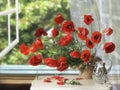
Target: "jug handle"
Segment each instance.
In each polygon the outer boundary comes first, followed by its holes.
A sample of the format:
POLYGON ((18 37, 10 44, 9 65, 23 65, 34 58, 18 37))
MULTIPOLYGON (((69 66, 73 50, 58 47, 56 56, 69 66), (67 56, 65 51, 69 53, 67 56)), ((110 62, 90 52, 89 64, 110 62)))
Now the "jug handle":
POLYGON ((107 71, 108 73, 111 69, 112 65, 112 61, 111 60, 108 61, 110 64, 108 68, 107 71))

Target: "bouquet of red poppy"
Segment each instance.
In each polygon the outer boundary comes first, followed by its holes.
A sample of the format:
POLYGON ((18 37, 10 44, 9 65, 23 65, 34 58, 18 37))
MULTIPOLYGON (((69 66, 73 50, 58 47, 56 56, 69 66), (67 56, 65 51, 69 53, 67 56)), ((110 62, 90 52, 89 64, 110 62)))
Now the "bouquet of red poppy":
MULTIPOLYGON (((63 71, 67 69, 68 67, 77 68, 79 67, 80 69, 84 70, 85 66, 90 67, 91 65, 94 66, 96 61, 95 59, 96 55, 97 49, 98 44, 100 44, 103 38, 102 37, 103 35, 110 36, 113 32, 112 28, 108 27, 103 30, 105 31, 101 33, 101 32, 97 30, 90 33, 89 34, 90 30, 88 28, 84 27, 79 27, 75 28, 74 23, 70 20, 65 20, 62 15, 63 14, 59 14, 54 18, 54 22, 57 26, 50 30, 49 33, 47 32, 42 28, 41 27, 36 30, 35 34, 36 40, 29 46, 25 44, 21 44, 19 48, 21 53, 27 56, 28 54, 29 58, 28 64, 35 66, 40 64, 44 64, 50 67, 54 67, 59 71, 63 71), (51 32, 51 36, 50 34, 51 32)), ((112 42, 105 42, 103 48, 103 49, 105 52, 106 53, 110 53, 114 51, 115 49, 115 44, 112 42)), ((91 15, 84 15, 83 22, 87 26, 91 25, 94 21, 94 20, 91 15)))

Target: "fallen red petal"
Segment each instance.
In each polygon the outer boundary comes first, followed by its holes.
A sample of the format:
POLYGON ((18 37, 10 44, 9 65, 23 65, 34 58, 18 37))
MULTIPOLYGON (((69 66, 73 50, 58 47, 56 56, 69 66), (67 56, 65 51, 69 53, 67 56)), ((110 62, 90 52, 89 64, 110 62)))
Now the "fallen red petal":
POLYGON ((46 78, 45 80, 44 78, 44 82, 51 82, 51 79, 50 78, 46 78))
POLYGON ((76 78, 76 80, 82 80, 84 78, 76 78))
POLYGON ((64 82, 62 81, 57 82, 58 85, 64 85, 64 82))

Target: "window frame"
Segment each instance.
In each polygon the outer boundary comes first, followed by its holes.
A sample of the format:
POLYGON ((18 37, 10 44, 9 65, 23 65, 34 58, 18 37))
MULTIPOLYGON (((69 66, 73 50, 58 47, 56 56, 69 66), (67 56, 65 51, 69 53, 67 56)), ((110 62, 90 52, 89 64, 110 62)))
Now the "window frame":
POLYGON ((19 33, 18 24, 19 18, 18 13, 19 15, 19 10, 18 6, 19 8, 18 0, 15 0, 15 8, 11 8, 10 1, 11 0, 7 0, 8 2, 8 10, 4 11, 2 11, 0 12, 0 16, 6 16, 7 14, 8 20, 8 46, 0 52, 0 58, 4 56, 19 42, 19 33), (16 28, 15 26, 16 30, 16 36, 15 40, 11 41, 11 35, 10 22, 11 14, 14 13, 15 13, 16 17, 15 20, 16 18, 16 28))

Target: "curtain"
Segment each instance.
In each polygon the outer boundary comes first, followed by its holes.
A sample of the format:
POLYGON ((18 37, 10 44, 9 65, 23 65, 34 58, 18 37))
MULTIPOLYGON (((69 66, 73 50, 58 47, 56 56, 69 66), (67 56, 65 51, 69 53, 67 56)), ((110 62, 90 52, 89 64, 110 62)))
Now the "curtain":
MULTIPOLYGON (((103 53, 104 53, 102 49, 98 49, 99 53, 98 51, 99 56, 106 59, 106 58, 112 60, 112 68, 110 72, 110 75, 114 75, 115 76, 114 78, 118 79, 120 76, 120 24, 119 26, 120 22, 120 10, 119 6, 120 4, 120 0, 69 0, 70 10, 71 18, 73 21, 76 27, 80 26, 84 26, 88 28, 92 28, 90 27, 84 25, 86 24, 83 24, 83 15, 86 14, 91 14, 93 16, 95 24, 94 22, 92 26, 92 27, 95 30, 104 30, 104 28, 109 27, 111 27, 113 30, 113 34, 109 37, 104 37, 104 40, 107 41, 111 41, 115 43, 116 47, 115 51, 112 53, 108 55, 108 57, 109 58, 105 57, 103 53)), ((119 82, 120 84, 120 81, 117 81, 117 83, 119 82)))
POLYGON ((120 0, 99 0, 99 2, 97 2, 97 0, 96 1, 99 8, 99 11, 101 19, 100 18, 103 29, 104 28, 108 26, 113 28, 114 31, 112 36, 110 37, 106 37, 106 39, 105 37, 106 41, 110 40, 114 42, 116 46, 116 47, 115 51, 111 54, 110 53, 109 57, 112 61, 113 65, 115 65, 115 67, 113 67, 114 71, 115 71, 114 74, 118 74, 120 77, 120 47, 119 49, 120 45, 120 29, 119 31, 120 25, 119 26, 120 22, 120 16, 119 18, 120 14, 120 8, 119 10, 120 0))

